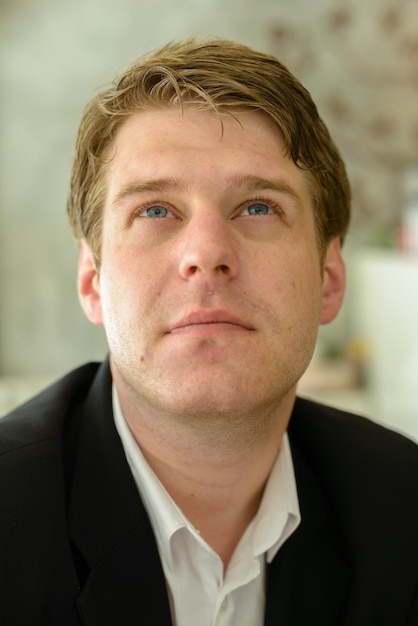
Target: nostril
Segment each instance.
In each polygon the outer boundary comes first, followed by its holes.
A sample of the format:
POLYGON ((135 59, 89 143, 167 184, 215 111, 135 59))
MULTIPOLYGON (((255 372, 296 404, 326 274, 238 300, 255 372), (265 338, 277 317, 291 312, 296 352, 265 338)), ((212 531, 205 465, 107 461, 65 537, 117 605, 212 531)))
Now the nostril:
POLYGON ((219 266, 219 270, 223 273, 225 274, 228 273, 229 269, 227 265, 222 264, 222 265, 219 266))

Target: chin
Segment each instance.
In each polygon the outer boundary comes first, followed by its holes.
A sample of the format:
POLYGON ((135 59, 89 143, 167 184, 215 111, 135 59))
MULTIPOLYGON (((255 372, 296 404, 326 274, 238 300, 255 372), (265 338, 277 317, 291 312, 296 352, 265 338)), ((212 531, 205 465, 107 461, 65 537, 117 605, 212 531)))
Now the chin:
POLYGON ((259 421, 263 414, 269 415, 273 411, 277 410, 284 398, 288 395, 290 390, 288 385, 279 389, 277 385, 269 385, 264 388, 260 386, 248 384, 240 385, 234 384, 220 385, 216 384, 206 385, 196 385, 191 388, 187 386, 182 389, 178 386, 170 393, 159 395, 160 406, 164 408, 166 414, 170 414, 182 422, 221 423, 228 423, 255 419, 259 421))

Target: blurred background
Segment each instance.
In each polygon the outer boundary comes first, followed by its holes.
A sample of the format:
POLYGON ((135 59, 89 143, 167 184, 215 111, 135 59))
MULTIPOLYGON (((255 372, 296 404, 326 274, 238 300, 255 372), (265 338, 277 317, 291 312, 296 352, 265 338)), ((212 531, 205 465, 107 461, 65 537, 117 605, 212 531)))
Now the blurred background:
POLYGON ((230 38, 278 56, 310 90, 347 164, 354 195, 352 229, 345 246, 348 275, 348 294, 339 320, 321 329, 315 356, 300 385, 300 393, 363 413, 418 440, 418 4, 417 0, 187 0, 21 0, 0 0, 0 413, 5 412, 54 379, 86 360, 102 359, 107 353, 102 330, 91 326, 81 313, 76 293, 77 250, 67 225, 65 207, 74 142, 81 113, 87 100, 110 83, 137 55, 170 41, 194 35, 230 38))

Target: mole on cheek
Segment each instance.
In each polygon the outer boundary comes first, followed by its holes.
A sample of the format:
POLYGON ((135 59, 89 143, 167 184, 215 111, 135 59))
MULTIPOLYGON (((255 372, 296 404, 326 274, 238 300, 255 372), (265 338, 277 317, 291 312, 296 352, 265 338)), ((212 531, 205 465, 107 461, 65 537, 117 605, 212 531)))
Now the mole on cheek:
POLYGON ((146 348, 145 347, 143 354, 141 354, 140 358, 140 362, 150 361, 152 357, 152 353, 150 349, 146 348))

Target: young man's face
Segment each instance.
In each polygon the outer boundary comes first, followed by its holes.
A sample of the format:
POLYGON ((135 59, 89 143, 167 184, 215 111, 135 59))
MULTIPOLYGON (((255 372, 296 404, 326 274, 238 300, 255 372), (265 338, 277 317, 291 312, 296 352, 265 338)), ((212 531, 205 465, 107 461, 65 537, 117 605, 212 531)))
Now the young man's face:
POLYGON ((186 108, 183 113, 177 107, 136 113, 126 120, 117 134, 113 159, 109 167, 108 190, 104 211, 100 273, 96 272, 88 246, 82 245, 79 279, 81 301, 90 320, 105 327, 111 355, 114 378, 122 397, 129 395, 139 406, 185 417, 201 415, 231 415, 271 408, 294 395, 295 385, 311 359, 319 324, 331 321, 339 310, 344 286, 344 269, 336 239, 329 246, 322 277, 310 195, 304 173, 284 154, 281 136, 273 122, 261 113, 248 112, 222 116, 223 130, 215 113, 186 108))

